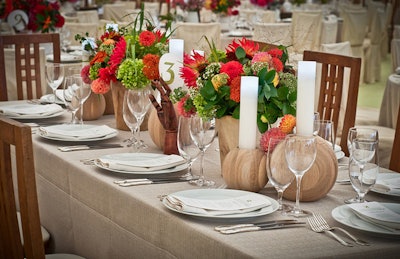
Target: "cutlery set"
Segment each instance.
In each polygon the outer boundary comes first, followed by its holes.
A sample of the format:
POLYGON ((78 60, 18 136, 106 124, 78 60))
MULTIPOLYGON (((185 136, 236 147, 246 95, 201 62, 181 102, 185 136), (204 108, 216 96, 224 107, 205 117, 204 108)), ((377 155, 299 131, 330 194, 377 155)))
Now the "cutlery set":
POLYGON ((121 144, 103 143, 103 144, 85 145, 80 145, 66 146, 62 146, 58 147, 59 150, 63 152, 77 151, 81 150, 100 149, 116 148, 123 147, 121 144))
POLYGON ((300 222, 296 220, 278 220, 274 221, 269 221, 257 223, 240 224, 232 225, 223 225, 215 227, 214 229, 219 232, 223 234, 232 234, 246 232, 265 230, 269 230, 287 228, 300 227, 304 226, 305 222, 300 222))
POLYGON ((152 178, 144 178, 132 179, 118 180, 114 181, 114 183, 122 187, 136 186, 139 185, 160 184, 171 183, 182 182, 186 182, 195 179, 194 177, 184 177, 181 176, 177 177, 172 177, 152 178))

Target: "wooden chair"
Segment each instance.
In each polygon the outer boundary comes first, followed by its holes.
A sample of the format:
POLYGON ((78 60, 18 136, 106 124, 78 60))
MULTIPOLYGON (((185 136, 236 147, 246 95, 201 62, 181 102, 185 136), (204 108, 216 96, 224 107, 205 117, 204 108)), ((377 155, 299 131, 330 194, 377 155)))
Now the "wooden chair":
POLYGON ((399 105, 399 110, 397 120, 395 135, 393 143, 393 146, 390 160, 389 169, 400 173, 400 107, 399 105))
MULTIPOLYGON (((44 245, 42 239, 41 227, 40 222, 36 187, 33 152, 31 131, 30 127, 24 124, 0 115, 0 220, 0 255, 4 258, 14 258, 40 259, 45 258, 44 245), (20 210, 22 229, 21 233, 18 225, 17 212, 17 202, 15 198, 15 193, 18 193, 18 202, 20 210), (16 172, 12 173, 12 156, 15 156, 16 164, 16 172), (14 190, 13 177, 15 182, 17 186, 14 190), (16 147, 13 153, 12 147, 16 147), (21 236, 23 240, 22 245, 21 236)), ((56 258, 82 258, 72 255, 64 255, 59 254, 56 258)))
POLYGON ((52 43, 53 59, 55 63, 60 63, 60 37, 58 33, 44 33, 42 34, 26 34, 4 35, 0 35, 0 62, 1 66, 0 73, 0 94, 0 101, 7 101, 8 99, 6 75, 6 62, 4 49, 11 46, 14 47, 15 53, 16 82, 17 90, 17 98, 20 100, 25 99, 40 98, 42 95, 42 90, 41 85, 46 83, 41 81, 41 76, 44 71, 41 71, 40 64, 40 52, 39 45, 43 43, 52 43), (24 96, 24 92, 26 92, 26 96, 24 96))
POLYGON ((319 112, 321 119, 330 120, 334 121, 334 128, 335 136, 337 136, 340 110, 341 104, 346 106, 344 117, 340 141, 340 146, 347 156, 349 155, 347 144, 347 136, 349 129, 354 126, 355 122, 357 103, 359 84, 360 80, 361 58, 338 55, 337 54, 309 51, 305 50, 303 57, 303 61, 315 61, 318 63, 322 64, 320 92, 318 100, 318 104, 317 111, 319 112), (347 95, 347 99, 344 104, 341 103, 344 87, 344 71, 346 67, 350 69, 350 75, 347 95))

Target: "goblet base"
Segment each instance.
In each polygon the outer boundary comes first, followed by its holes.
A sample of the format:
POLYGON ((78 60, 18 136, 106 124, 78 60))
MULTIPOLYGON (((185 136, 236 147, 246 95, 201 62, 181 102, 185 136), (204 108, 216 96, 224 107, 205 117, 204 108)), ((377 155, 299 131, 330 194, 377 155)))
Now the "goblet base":
POLYGON ((359 203, 367 202, 366 200, 362 200, 358 197, 353 197, 355 198, 352 198, 344 200, 344 201, 346 204, 359 203))
POLYGON ((281 214, 282 215, 289 215, 287 214, 294 210, 294 207, 288 204, 282 204, 280 208, 278 208, 277 212, 278 210, 281 214))
POLYGON ((297 218, 308 217, 313 215, 313 213, 309 211, 305 210, 298 209, 294 209, 286 213, 287 216, 292 216, 297 218))
POLYGON ((215 182, 210 180, 206 180, 206 179, 199 177, 201 178, 197 178, 199 179, 189 181, 190 184, 195 185, 201 187, 211 187, 215 186, 215 182))

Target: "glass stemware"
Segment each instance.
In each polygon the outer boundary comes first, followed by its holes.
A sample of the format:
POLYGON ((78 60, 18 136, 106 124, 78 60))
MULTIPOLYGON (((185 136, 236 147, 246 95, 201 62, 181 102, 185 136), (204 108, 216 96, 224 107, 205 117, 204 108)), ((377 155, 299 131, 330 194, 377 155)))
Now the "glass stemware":
POLYGON ((190 135, 193 140, 195 144, 201 151, 200 156, 200 169, 199 178, 195 180, 190 181, 190 183, 200 186, 214 186, 215 182, 210 180, 206 180, 204 176, 204 170, 203 166, 204 162, 204 156, 205 152, 210 145, 213 141, 215 137, 217 132, 215 126, 215 119, 213 118, 208 119, 202 118, 196 115, 191 118, 190 123, 190 135))
POLYGON ((63 64, 57 63, 53 63, 47 62, 45 66, 45 74, 46 80, 48 84, 52 90, 54 98, 53 103, 57 102, 56 101, 56 90, 62 83, 64 79, 64 68, 63 64))
POLYGON ((66 107, 71 113, 71 119, 70 124, 77 124, 78 122, 77 118, 76 117, 76 113, 80 107, 80 100, 79 102, 77 91, 79 88, 76 83, 75 79, 77 78, 73 76, 67 76, 64 81, 63 98, 64 103, 66 107))
MULTIPOLYGON (((373 141, 379 141, 379 137, 378 132, 376 129, 368 128, 363 128, 353 127, 351 128, 350 128, 348 133, 347 140, 348 149, 350 154, 350 158, 351 158, 352 152, 352 144, 355 138, 360 138, 373 141)), ((354 190, 357 192, 357 196, 352 198, 346 199, 344 202, 348 204, 352 203, 356 203, 360 202, 360 197, 358 196, 357 187, 353 185, 352 181, 350 181, 354 190)), ((376 160, 378 159, 378 155, 376 153, 376 160)), ((376 152, 378 152, 378 148, 376 148, 376 152)))
POLYGON ((352 148, 349 165, 349 173, 350 181, 357 194, 356 202, 360 203, 365 202, 365 196, 373 185, 375 184, 379 171, 379 167, 377 159, 377 141, 368 139, 357 138, 353 139, 351 147, 352 148))
POLYGON ((128 104, 130 110, 133 114, 137 120, 137 124, 135 129, 135 133, 136 143, 135 147, 138 151, 147 148, 147 146, 141 138, 140 135, 140 127, 144 119, 145 115, 149 109, 151 104, 149 96, 152 92, 151 87, 147 87, 143 89, 128 90, 127 96, 128 104))
POLYGON ((334 125, 333 121, 329 120, 314 120, 314 129, 315 135, 317 135, 329 142, 332 146, 333 150, 335 149, 335 144, 334 129, 334 125))
POLYGON ((138 125, 138 122, 136 118, 129 108, 128 101, 129 103, 128 97, 129 99, 128 91, 125 91, 123 103, 123 108, 122 110, 123 114, 123 118, 126 124, 130 130, 131 132, 131 136, 130 138, 123 141, 123 142, 127 142, 127 146, 129 147, 133 147, 137 144, 137 140, 135 137, 135 131, 138 125))
POLYGON ((198 157, 200 153, 200 150, 196 145, 190 135, 190 124, 191 118, 189 117, 180 116, 179 118, 177 138, 178 149, 181 156, 187 161, 188 165, 188 175, 189 177, 193 177, 192 170, 192 166, 194 162, 198 157))
POLYGON ((87 100, 91 93, 91 88, 90 84, 86 84, 83 80, 81 76, 76 74, 72 76, 75 77, 75 81, 79 88, 77 92, 80 104, 80 124, 84 125, 83 124, 83 109, 84 109, 83 105, 86 100, 87 100))
POLYGON ((281 152, 276 152, 285 148, 285 143, 284 139, 280 138, 270 138, 268 144, 267 156, 266 165, 267 174, 269 181, 275 188, 278 194, 278 200, 279 206, 278 211, 281 211, 282 215, 294 209, 291 205, 286 204, 282 204, 283 193, 290 184, 291 184, 295 177, 293 173, 289 169, 287 166, 282 166, 282 161, 281 152))
POLYGON ((288 166, 291 172, 295 175, 297 184, 296 195, 296 203, 294 209, 287 214, 296 217, 302 217, 309 216, 311 213, 307 211, 301 210, 299 201, 300 197, 301 180, 304 174, 310 169, 314 162, 316 157, 316 145, 314 136, 308 137, 291 134, 286 136, 285 145, 285 158, 288 166))

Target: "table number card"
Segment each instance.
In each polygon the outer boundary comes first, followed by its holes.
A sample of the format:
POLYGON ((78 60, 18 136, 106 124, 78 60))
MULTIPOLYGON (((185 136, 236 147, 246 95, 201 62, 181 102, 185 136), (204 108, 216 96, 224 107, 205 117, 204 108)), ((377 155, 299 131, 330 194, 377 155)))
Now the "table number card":
POLYGON ((169 43, 169 52, 161 56, 159 63, 159 67, 160 77, 169 85, 171 89, 173 89, 184 86, 184 81, 179 75, 180 69, 183 65, 183 55, 184 51, 183 46, 183 40, 177 39, 171 39, 169 43))

